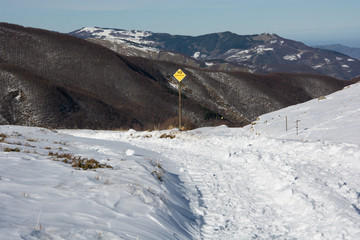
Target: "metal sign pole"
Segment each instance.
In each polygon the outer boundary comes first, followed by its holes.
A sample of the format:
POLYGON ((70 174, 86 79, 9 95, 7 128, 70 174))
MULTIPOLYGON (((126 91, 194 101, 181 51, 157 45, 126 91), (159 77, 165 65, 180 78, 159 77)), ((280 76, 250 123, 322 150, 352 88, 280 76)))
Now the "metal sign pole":
POLYGON ((181 112, 181 81, 185 78, 186 74, 180 69, 173 75, 179 83, 178 85, 179 93, 179 130, 181 130, 181 117, 182 119, 181 112))

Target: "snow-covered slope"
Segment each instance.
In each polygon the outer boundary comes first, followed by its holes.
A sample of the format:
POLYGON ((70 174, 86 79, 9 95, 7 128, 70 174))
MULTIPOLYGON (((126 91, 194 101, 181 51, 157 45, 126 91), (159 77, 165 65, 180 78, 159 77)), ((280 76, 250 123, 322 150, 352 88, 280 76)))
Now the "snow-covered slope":
POLYGON ((250 126, 246 127, 259 134, 264 134, 269 137, 307 141, 327 141, 349 143, 360 144, 360 136, 359 132, 360 128, 360 97, 360 84, 358 83, 345 87, 344 90, 336 92, 328 96, 324 96, 310 101, 309 102, 288 107, 275 112, 269 113, 262 116, 250 126))
POLYGON ((360 139, 358 135, 360 127, 357 121, 360 116, 360 84, 355 84, 322 100, 315 100, 265 115, 251 125, 244 128, 229 128, 225 126, 198 129, 186 132, 179 132, 175 130, 147 132, 124 131, 60 130, 56 132, 44 129, 13 126, 1 126, 0 185, 0 236, 10 239, 220 239, 360 239, 360 139), (77 170, 48 153, 71 153, 82 158, 93 158, 112 167, 93 170, 77 170), (294 124, 295 120, 300 120, 297 136, 294 124), (285 115, 288 119, 288 132, 285 128, 285 115))
POLYGON ((170 169, 164 170, 163 164, 167 161, 159 155, 145 149, 140 149, 128 143, 79 137, 75 137, 45 129, 14 126, 1 126, 0 185, 0 239, 175 239, 183 239, 190 238, 198 232, 200 217, 194 214, 190 207, 178 175, 172 173, 170 169), (64 163, 71 158, 94 159, 113 168, 98 168, 91 170, 84 170, 72 167, 72 163, 64 163))

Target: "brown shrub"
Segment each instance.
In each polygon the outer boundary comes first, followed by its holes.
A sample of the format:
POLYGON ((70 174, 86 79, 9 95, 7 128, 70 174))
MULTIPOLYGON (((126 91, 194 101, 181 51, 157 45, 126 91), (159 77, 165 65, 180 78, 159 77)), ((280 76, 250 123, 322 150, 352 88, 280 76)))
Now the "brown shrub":
POLYGON ((3 149, 5 150, 3 151, 8 152, 20 152, 20 149, 16 147, 17 148, 9 148, 7 147, 3 149))
POLYGON ((160 138, 168 138, 172 139, 176 137, 176 135, 171 134, 167 134, 165 133, 161 135, 160 138))
POLYGON ((49 152, 48 156, 52 156, 54 161, 59 161, 59 159, 63 159, 61 161, 67 164, 71 164, 74 168, 86 170, 90 169, 103 168, 111 168, 113 167, 107 164, 102 164, 100 163, 96 160, 92 158, 91 159, 83 158, 79 157, 81 156, 75 157, 69 153, 65 153, 61 154, 57 153, 49 152))
POLYGON ((3 133, 1 133, 0 136, 0 142, 4 142, 5 140, 6 137, 7 139, 7 135, 3 133))
MULTIPOLYGON (((160 125, 160 129, 169 129, 178 128, 179 126, 179 120, 177 115, 176 117, 172 117, 168 119, 162 124, 160 125)), ((196 128, 196 126, 189 118, 183 117, 181 122, 182 124, 180 131, 185 131, 190 130, 196 128)))

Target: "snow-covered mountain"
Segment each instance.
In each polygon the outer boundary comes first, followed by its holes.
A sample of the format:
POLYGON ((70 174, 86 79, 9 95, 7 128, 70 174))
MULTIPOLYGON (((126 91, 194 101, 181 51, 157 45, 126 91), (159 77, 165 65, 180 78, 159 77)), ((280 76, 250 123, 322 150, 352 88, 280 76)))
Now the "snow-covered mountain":
MULTIPOLYGON (((100 39, 109 41, 113 44, 111 48, 116 51, 116 45, 127 45, 132 47, 128 51, 129 55, 134 54, 131 50, 135 48, 144 51, 152 51, 151 58, 156 58, 156 53, 162 51, 169 51, 183 54, 194 59, 204 61, 204 67, 215 67, 220 63, 215 60, 222 60, 240 67, 245 68, 252 72, 264 73, 273 72, 312 73, 326 75, 342 79, 351 79, 360 75, 360 60, 348 56, 337 52, 309 47, 303 43, 283 38, 275 34, 243 35, 239 35, 229 32, 215 33, 193 37, 191 36, 172 35, 163 33, 155 33, 147 31, 113 29, 96 27, 84 27, 69 34, 82 38, 91 39, 100 39)), ((227 68, 235 67, 231 65, 227 68)), ((182 62, 181 58, 178 62, 182 62)))
MULTIPOLYGON (((132 57, 117 53, 92 42, 71 36, 40 29, 26 28, 14 24, 0 23, 0 116, 0 124, 15 125, 38 126, 53 128, 121 129, 133 128, 138 130, 165 129, 172 125, 175 126, 178 113, 178 82, 172 75, 180 68, 188 75, 182 82, 182 109, 185 126, 192 127, 211 126, 225 123, 230 126, 243 126, 253 121, 259 115, 335 92, 354 81, 338 80, 327 76, 304 74, 277 73, 269 74, 252 74, 241 71, 213 71, 195 66, 200 62, 184 55, 159 52, 158 56, 161 61, 142 57, 132 57), (181 55, 185 64, 173 63, 181 55)), ((130 50, 125 48, 121 51, 135 53, 134 47, 130 50)), ((128 34, 136 38, 146 34, 128 34)), ((138 50, 145 55, 155 52, 138 50)), ((101 39, 91 39, 98 41, 106 41, 101 39)))
POLYGON ((73 32, 70 34, 75 34, 75 32, 78 37, 85 38, 97 38, 110 40, 112 41, 123 42, 127 41, 140 44, 144 44, 148 45, 150 44, 154 44, 154 42, 152 41, 147 41, 146 38, 154 34, 153 33, 149 31, 134 30, 114 29, 109 28, 91 27, 85 27, 73 32))
POLYGON ((0 236, 4 239, 320 239, 360 239, 360 178, 360 126, 357 120, 360 116, 360 84, 356 83, 333 94, 261 116, 246 128, 211 127, 182 132, 174 130, 144 132, 134 131, 54 130, 6 125, 0 126, 0 213, 0 236), (289 124, 286 132, 286 118, 289 124))

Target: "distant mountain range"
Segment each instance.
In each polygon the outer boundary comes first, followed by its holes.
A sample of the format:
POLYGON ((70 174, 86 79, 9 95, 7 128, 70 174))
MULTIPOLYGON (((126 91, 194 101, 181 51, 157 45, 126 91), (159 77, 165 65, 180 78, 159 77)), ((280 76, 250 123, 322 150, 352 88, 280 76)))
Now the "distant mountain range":
MULTIPOLYGON (((257 74, 236 70, 239 66, 234 63, 229 63, 224 60, 208 61, 202 54, 210 54, 210 47, 204 48, 199 56, 189 57, 179 53, 165 52, 149 45, 151 35, 146 36, 146 32, 127 32, 125 43, 115 44, 125 54, 120 54, 93 42, 93 40, 109 42, 108 40, 94 39, 88 41, 65 34, 4 23, 0 23, 0 124, 11 124, 60 128, 125 129, 131 128, 140 129, 151 129, 177 126, 178 102, 178 83, 172 75, 180 68, 188 75, 182 82, 182 105, 184 121, 187 125, 196 127, 223 124, 231 126, 242 126, 256 119, 259 115, 302 102, 334 92, 353 82, 345 81, 322 75, 281 73, 257 74), (218 64, 224 69, 211 71, 211 63, 218 64), (145 57, 138 57, 141 51, 145 57), (228 66, 232 71, 227 71, 228 66)), ((266 47, 258 53, 267 53, 266 47)), ((174 35, 175 40, 182 38, 174 35)), ((173 49, 178 47, 173 42, 173 49)), ((343 59, 350 59, 343 54, 343 59)))
POLYGON ((350 47, 345 46, 340 44, 333 44, 329 45, 318 45, 314 46, 315 48, 326 49, 339 52, 347 55, 357 59, 359 60, 360 58, 360 48, 350 47))
POLYGON ((185 64, 196 65, 203 68, 229 70, 240 70, 255 73, 285 72, 294 73, 311 73, 325 75, 348 80, 356 77, 360 75, 360 60, 341 53, 329 50, 310 47, 300 42, 295 41, 283 38, 275 34, 243 35, 238 35, 230 32, 214 33, 194 37, 190 36, 172 35, 165 33, 155 33, 148 31, 128 30, 94 27, 85 27, 78 30, 71 32, 70 35, 89 40, 96 41, 100 44, 120 53, 124 54, 141 56, 156 59, 165 59, 185 64), (184 55, 192 59, 182 57, 178 55, 184 55))

